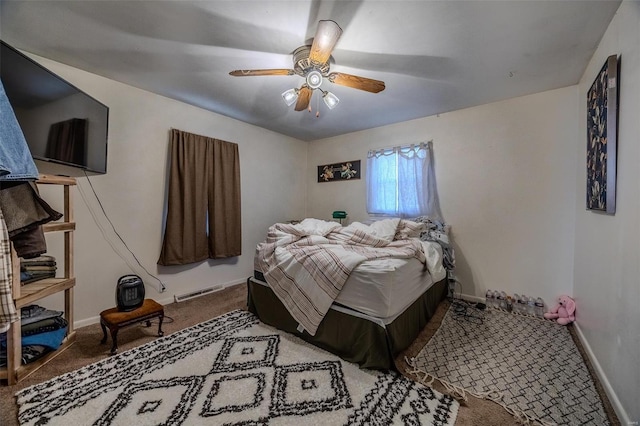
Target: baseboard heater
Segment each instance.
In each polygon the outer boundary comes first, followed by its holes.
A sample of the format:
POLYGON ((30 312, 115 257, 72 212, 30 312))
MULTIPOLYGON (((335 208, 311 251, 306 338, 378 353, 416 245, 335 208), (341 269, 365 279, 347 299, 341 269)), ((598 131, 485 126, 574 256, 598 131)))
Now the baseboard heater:
POLYGON ((205 295, 222 289, 224 286, 220 284, 215 286, 208 288, 195 291, 190 293, 179 295, 174 295, 175 302, 180 302, 205 295))

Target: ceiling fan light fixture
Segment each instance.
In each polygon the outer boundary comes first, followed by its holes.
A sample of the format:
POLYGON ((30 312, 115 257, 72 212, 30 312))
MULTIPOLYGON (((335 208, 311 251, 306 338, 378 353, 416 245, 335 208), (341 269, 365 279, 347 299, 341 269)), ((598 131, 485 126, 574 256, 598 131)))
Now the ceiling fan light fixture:
POLYGON ((319 88, 323 81, 323 79, 322 75, 319 71, 315 70, 311 70, 313 71, 308 72, 306 76, 306 80, 307 84, 311 89, 315 89, 319 88))
POLYGON ((329 109, 333 109, 337 106, 340 101, 338 97, 334 94, 330 92, 326 91, 327 92, 323 92, 323 100, 326 105, 329 109))
POLYGON ((282 93, 282 96, 285 103, 289 106, 293 105, 296 101, 298 97, 298 89, 294 88, 292 88, 282 93))

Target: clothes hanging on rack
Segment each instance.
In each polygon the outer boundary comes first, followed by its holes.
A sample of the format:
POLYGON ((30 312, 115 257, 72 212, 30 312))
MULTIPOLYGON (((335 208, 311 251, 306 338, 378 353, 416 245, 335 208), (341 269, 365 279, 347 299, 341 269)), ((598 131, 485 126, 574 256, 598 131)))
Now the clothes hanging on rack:
POLYGON ((46 252, 46 243, 43 231, 40 226, 46 223, 60 219, 63 215, 50 207, 48 203, 39 196, 37 188, 34 182, 23 182, 0 182, 0 207, 3 211, 9 236, 19 257, 28 258, 38 256, 46 252))
POLYGON ((11 324, 19 319, 12 295, 12 267, 9 237, 1 207, 0 207, 0 333, 6 332, 11 324))
POLYGON ((4 87, 0 80, 0 117, 3 117, 0 121, 0 181, 25 180, 34 180, 38 178, 38 171, 35 164, 21 128, 17 120, 12 107, 7 97, 4 87))

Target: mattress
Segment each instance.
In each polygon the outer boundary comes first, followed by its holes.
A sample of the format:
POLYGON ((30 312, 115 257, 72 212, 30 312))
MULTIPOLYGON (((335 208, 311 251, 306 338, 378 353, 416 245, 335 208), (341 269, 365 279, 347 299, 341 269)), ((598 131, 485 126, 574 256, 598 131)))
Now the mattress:
POLYGON ((432 276, 424 268, 421 262, 416 259, 381 259, 379 260, 365 261, 352 272, 335 302, 367 315, 382 319, 385 323, 390 322, 433 284, 432 276))

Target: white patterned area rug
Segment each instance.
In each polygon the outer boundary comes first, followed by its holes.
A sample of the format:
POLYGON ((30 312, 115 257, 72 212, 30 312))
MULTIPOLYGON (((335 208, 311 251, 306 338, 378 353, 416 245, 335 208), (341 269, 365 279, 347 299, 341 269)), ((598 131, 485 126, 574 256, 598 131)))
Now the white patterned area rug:
POLYGON ((449 308, 440 327, 417 356, 407 362, 415 368, 413 372, 422 382, 427 384, 436 379, 452 392, 464 396, 465 392, 480 398, 490 399, 502 405, 523 423, 535 422, 547 425, 608 425, 609 421, 586 365, 567 328, 555 322, 513 314, 498 310, 488 310, 482 313, 483 321, 466 321, 449 308))
POLYGON ((397 374, 387 374, 366 370, 310 345, 295 337, 263 324, 251 313, 237 310, 219 317, 18 392, 19 422, 24 425, 262 425, 370 425, 374 424, 421 425, 454 425, 459 405, 454 399, 397 374))

